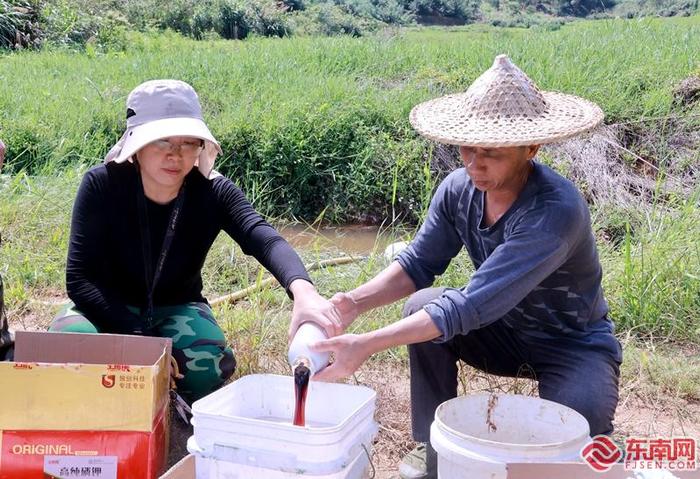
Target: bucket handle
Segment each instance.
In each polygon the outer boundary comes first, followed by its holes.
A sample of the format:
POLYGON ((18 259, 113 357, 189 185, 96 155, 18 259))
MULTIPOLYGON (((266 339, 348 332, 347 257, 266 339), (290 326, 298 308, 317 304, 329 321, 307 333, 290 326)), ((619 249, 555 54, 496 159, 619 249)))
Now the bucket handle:
MULTIPOLYGON (((271 467, 267 460, 260 460, 260 458, 269 459, 269 451, 250 449, 243 450, 239 448, 222 444, 214 443, 213 445, 216 457, 230 462, 257 467, 271 467)), ((278 453, 274 455, 278 468, 281 464, 278 462, 282 462, 284 468, 288 469, 296 464, 296 455, 287 453, 278 453)), ((367 457, 371 471, 369 479, 374 479, 376 476, 376 469, 369 451, 365 443, 360 444, 367 457)))
POLYGON ((249 448, 243 449, 222 444, 215 443, 213 447, 216 457, 223 460, 234 463, 263 468, 278 467, 284 470, 293 470, 296 465, 297 459, 295 454, 280 452, 272 454, 268 451, 249 448))
POLYGON ((361 445, 364 451, 367 456, 371 470, 371 474, 368 479, 374 479, 376 475, 376 470, 372 460, 372 458, 367 448, 363 442, 361 445))

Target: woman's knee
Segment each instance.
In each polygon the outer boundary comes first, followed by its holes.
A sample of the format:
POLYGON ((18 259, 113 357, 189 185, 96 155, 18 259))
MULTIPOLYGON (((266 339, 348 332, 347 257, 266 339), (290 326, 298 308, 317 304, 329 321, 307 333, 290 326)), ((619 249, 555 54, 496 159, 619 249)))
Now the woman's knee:
POLYGON ((236 363, 232 349, 227 346, 225 335, 217 323, 209 306, 202 303, 190 303, 183 305, 164 308, 159 311, 164 317, 157 330, 158 335, 171 338, 173 342, 172 353, 184 377, 177 382, 178 390, 189 399, 195 400, 215 390, 231 377, 235 369, 236 363))
POLYGON ((95 334, 99 332, 95 326, 85 317, 81 315, 72 314, 70 315, 55 317, 49 327, 49 332, 60 332, 65 333, 69 332, 74 333, 90 333, 95 334))
MULTIPOLYGON (((196 344, 184 349, 173 348, 173 356, 183 377, 177 382, 178 388, 188 399, 195 400, 200 398, 219 388, 227 380, 233 375, 236 365, 235 357, 231 348, 220 344, 196 344)), ((206 339, 201 342, 206 343, 206 339)))
POLYGON ((52 332, 96 333, 100 333, 98 330, 93 324, 71 301, 70 303, 65 304, 54 318, 49 326, 48 330, 52 332))

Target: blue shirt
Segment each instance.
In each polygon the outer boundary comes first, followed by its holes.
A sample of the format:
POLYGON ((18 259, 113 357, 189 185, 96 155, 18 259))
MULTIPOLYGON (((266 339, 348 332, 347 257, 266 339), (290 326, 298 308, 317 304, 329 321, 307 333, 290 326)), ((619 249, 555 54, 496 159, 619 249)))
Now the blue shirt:
POLYGON ((612 332, 612 325, 606 316, 608 309, 601 286, 602 271, 592 230, 587 204, 573 184, 546 166, 534 162, 534 167, 521 193, 505 214, 493 226, 486 226, 484 216, 484 193, 476 189, 463 167, 453 172, 439 186, 432 200, 427 217, 414 240, 396 259, 419 289, 430 286, 462 248, 466 248, 476 270, 467 285, 461 288, 448 288, 444 294, 424 307, 443 335, 435 341, 446 341, 456 335, 463 335, 498 320, 527 334, 541 337, 562 336, 583 337, 594 331, 612 332))

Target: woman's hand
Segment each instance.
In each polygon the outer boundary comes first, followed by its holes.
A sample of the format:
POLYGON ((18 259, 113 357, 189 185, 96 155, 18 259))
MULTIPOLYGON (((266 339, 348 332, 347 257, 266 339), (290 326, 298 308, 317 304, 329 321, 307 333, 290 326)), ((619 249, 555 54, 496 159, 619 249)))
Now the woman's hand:
POLYGON ((333 381, 347 377, 351 375, 368 359, 372 352, 368 345, 367 337, 365 335, 347 334, 335 337, 309 345, 311 350, 317 352, 330 352, 334 354, 335 359, 333 363, 313 376, 314 380, 325 381, 333 381))
POLYGON ((329 301, 335 306, 344 330, 356 319, 360 312, 357 304, 352 297, 350 293, 340 292, 334 295, 329 301))
POLYGON ((313 322, 323 329, 325 333, 329 338, 343 333, 344 327, 341 321, 340 315, 334 304, 319 295, 314 286, 307 281, 299 279, 292 282, 289 288, 293 295, 294 299, 294 303, 292 317, 288 333, 290 342, 300 325, 306 322, 313 322))

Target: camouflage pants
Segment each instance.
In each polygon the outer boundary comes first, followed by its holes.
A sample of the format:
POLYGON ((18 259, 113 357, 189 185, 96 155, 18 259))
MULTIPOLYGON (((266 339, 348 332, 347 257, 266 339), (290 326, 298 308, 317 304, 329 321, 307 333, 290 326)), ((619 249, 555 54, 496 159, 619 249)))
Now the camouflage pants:
MULTIPOLYGON (((184 378, 177 381, 178 392, 190 401, 196 400, 219 388, 233 373, 236 363, 232 349, 227 346, 223 332, 218 325, 210 307, 204 303, 191 302, 182 305, 155 307, 149 335, 172 338, 172 353, 184 378)), ((62 332, 99 333, 96 327, 71 303, 62 310, 49 327, 49 331, 62 332)), ((139 308, 128 307, 134 314, 139 314, 139 308)))

